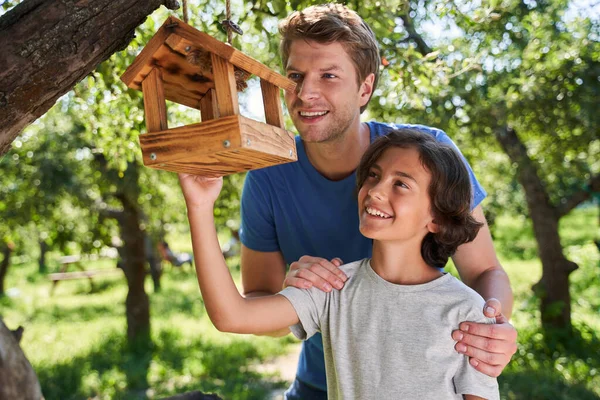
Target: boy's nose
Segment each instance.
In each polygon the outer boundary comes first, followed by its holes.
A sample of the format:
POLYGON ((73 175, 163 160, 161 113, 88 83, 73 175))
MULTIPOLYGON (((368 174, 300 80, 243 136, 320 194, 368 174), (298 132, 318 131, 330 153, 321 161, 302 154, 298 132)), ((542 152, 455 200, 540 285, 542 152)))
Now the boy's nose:
POLYGON ((369 196, 371 196, 371 197, 379 200, 383 200, 385 198, 385 194, 381 187, 382 186, 378 184, 371 188, 368 192, 369 196))

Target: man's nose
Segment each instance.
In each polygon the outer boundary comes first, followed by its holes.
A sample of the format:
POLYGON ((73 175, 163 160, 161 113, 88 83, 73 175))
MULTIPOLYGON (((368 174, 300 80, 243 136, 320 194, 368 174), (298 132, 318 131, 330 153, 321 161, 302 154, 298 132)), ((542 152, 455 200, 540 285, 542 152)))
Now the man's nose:
POLYGON ((320 97, 320 89, 318 84, 315 79, 312 79, 306 76, 297 86, 297 94, 298 98, 305 102, 317 99, 320 97))

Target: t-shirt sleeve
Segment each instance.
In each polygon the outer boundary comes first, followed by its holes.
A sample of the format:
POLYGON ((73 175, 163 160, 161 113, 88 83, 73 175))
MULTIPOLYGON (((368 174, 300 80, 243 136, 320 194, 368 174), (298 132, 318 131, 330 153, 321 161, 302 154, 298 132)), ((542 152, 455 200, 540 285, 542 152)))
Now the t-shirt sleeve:
POLYGON ((264 173, 260 174, 252 171, 247 174, 244 184, 241 201, 241 215, 240 238, 241 242, 247 247, 255 251, 270 252, 280 250, 275 228, 273 211, 271 202, 268 195, 269 182, 264 173))
MULTIPOLYGON (((474 395, 491 400, 500 400, 497 379, 484 374, 478 371, 469 364, 469 357, 462 355, 462 361, 453 379, 455 388, 457 394, 465 395, 469 394, 474 395)), ((477 322, 490 324, 495 322, 495 318, 488 318, 482 315, 481 307, 473 307, 471 310, 462 320, 467 321, 477 322)))
POLYGON ((290 327, 291 332, 299 339, 304 340, 308 339, 316 333, 321 331, 322 323, 326 307, 325 307, 328 294, 316 288, 304 289, 300 289, 293 287, 287 287, 278 294, 285 296, 290 301, 298 316, 300 323, 290 327))

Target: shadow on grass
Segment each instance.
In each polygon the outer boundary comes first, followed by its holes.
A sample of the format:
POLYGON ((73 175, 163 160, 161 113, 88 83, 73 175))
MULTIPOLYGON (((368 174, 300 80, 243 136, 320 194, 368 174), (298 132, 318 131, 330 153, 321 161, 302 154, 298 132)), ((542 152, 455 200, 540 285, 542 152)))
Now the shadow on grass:
POLYGON ((281 384, 248 369, 249 365, 262 361, 259 351, 254 344, 241 340, 223 344, 218 344, 198 339, 191 341, 184 339, 176 330, 163 330, 156 336, 154 347, 147 350, 134 352, 130 349, 124 336, 114 333, 98 344, 87 354, 83 354, 67 362, 53 365, 36 365, 35 369, 37 373, 46 399, 86 399, 92 397, 106 397, 114 399, 147 399, 147 381, 151 382, 151 397, 156 398, 197 390, 207 393, 217 393, 222 397, 228 399, 264 399, 268 392, 281 384))
POLYGON ((558 330, 543 330, 539 329, 519 332, 519 348, 518 352, 499 378, 500 387, 503 398, 511 400, 549 399, 556 400, 600 400, 600 340, 592 329, 583 324, 570 331, 558 330))
POLYGON ((504 372, 499 378, 500 391, 503 399, 512 400, 598 400, 600 398, 583 384, 570 384, 563 379, 560 373, 555 372, 533 371, 528 371, 519 372, 504 372))
POLYGON ((159 293, 153 293, 151 297, 151 308, 154 315, 167 316, 173 314, 182 313, 189 315, 199 316, 204 314, 204 303, 199 295, 192 296, 184 295, 175 288, 162 288, 159 293))
POLYGON ((112 305, 99 305, 83 305, 78 307, 66 308, 60 305, 55 305, 36 309, 31 318, 37 321, 49 321, 53 322, 60 321, 60 323, 67 323, 91 321, 98 318, 99 315, 120 317, 123 313, 121 309, 112 305))

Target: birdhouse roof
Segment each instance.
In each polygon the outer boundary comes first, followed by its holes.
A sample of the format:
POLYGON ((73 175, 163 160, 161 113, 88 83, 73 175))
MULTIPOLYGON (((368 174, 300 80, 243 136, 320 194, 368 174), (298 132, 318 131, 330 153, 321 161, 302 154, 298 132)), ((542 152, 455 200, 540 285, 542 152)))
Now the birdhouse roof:
POLYGON ((215 87, 212 74, 211 53, 219 56, 235 66, 236 74, 247 78, 251 73, 285 90, 295 90, 295 83, 249 56, 205 33, 201 32, 178 19, 171 16, 163 24, 157 32, 147 44, 121 77, 122 81, 129 87, 133 89, 141 90, 143 81, 153 68, 158 68, 162 76, 165 99, 194 108, 199 108, 200 99, 205 95, 208 90, 215 87))

